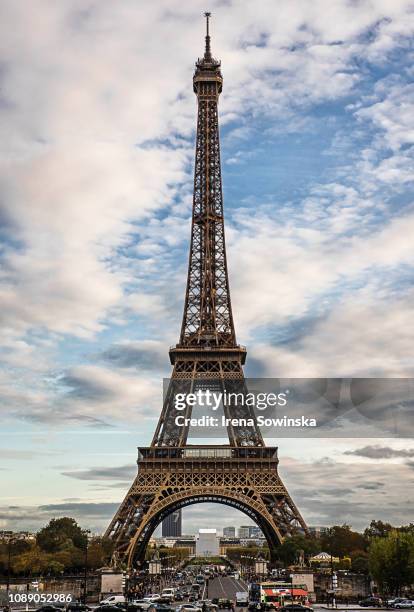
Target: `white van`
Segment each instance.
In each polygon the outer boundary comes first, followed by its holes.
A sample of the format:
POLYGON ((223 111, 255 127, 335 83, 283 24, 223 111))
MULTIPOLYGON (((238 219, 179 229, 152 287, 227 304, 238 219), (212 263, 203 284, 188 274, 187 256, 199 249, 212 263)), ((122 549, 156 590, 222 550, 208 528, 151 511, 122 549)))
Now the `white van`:
POLYGON ((164 598, 168 598, 172 600, 173 601, 175 597, 176 589, 174 588, 165 588, 162 590, 161 597, 164 598))
POLYGON ((100 605, 114 605, 118 603, 125 603, 125 599, 124 595, 113 595, 108 597, 100 602, 100 605))

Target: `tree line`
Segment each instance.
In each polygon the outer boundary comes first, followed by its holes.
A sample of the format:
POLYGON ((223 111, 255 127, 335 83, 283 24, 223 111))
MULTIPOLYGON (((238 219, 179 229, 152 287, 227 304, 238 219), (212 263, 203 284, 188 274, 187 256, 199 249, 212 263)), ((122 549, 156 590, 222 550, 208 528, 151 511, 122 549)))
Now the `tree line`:
MULTIPOLYGON (((310 558, 321 552, 326 552, 334 557, 339 558, 339 563, 335 563, 335 570, 342 569, 371 576, 378 584, 380 591, 385 594, 401 594, 403 588, 414 584, 414 523, 397 528, 388 523, 373 520, 363 533, 353 531, 349 525, 334 526, 318 537, 311 537, 298 534, 286 539, 278 549, 278 563, 281 568, 298 564, 299 558, 303 553, 306 565, 310 566, 310 558)), ((227 557, 232 561, 247 566, 253 566, 258 555, 261 551, 269 559, 269 549, 252 546, 248 548, 236 547, 227 549, 227 557)))
POLYGON ((71 573, 75 574, 83 572, 86 564, 90 571, 107 565, 112 555, 112 545, 111 541, 102 537, 93 537, 88 540, 88 533, 80 527, 74 519, 66 517, 52 520, 36 534, 35 540, 13 539, 0 541, 0 574, 4 576, 9 574, 15 577, 49 575, 53 576, 71 573))
MULTIPOLYGON (((336 569, 348 569, 354 572, 366 574, 375 579, 382 593, 399 594, 404 587, 414 584, 414 524, 395 528, 391 524, 380 521, 372 521, 369 527, 362 533, 352 530, 349 525, 334 526, 317 538, 298 534, 286 539, 278 550, 278 562, 281 567, 287 567, 298 563, 299 556, 304 556, 305 563, 309 564, 309 558, 323 551, 341 559, 336 569)), ((88 538, 88 533, 80 527, 74 519, 65 517, 52 520, 37 533, 34 540, 13 539, 0 541, 0 575, 25 576, 56 575, 83 573, 86 563, 88 570, 93 571, 109 564, 113 550, 111 541, 99 536, 88 538)), ((253 545, 248 547, 227 547, 227 556, 230 561, 244 565, 252 565, 260 551, 269 557, 269 551, 265 548, 258 548, 253 545)), ((159 548, 160 557, 172 557, 171 566, 188 557, 189 550, 182 548, 159 548)))

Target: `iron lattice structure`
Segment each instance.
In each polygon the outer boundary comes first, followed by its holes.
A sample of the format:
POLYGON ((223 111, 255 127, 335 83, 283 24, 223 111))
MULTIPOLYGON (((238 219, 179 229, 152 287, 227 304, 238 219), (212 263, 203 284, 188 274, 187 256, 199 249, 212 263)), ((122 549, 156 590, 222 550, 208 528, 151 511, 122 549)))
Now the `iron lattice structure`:
MULTIPOLYGON (((180 341, 169 353, 173 371, 158 424, 150 447, 139 449, 138 474, 106 532, 115 544, 114 562, 122 562, 129 567, 143 562, 148 540, 156 527, 168 514, 193 503, 216 501, 238 508, 251 517, 262 529, 268 541, 272 557, 283 538, 299 530, 307 533, 307 526, 278 475, 277 448, 266 448, 258 426, 227 425, 229 445, 217 446, 192 446, 187 444, 188 428, 176 426, 174 402, 175 394, 193 392, 200 388, 230 392, 246 392, 243 370, 247 349, 237 344, 231 306, 225 243, 218 117, 218 101, 223 82, 219 61, 212 57, 210 46, 209 16, 206 12, 207 30, 204 56, 196 62, 193 87, 198 99, 198 111, 191 238, 186 294, 180 341)), ((255 419, 251 407, 228 403, 223 406, 225 416, 240 419, 255 419)), ((191 408, 187 407, 183 416, 191 417, 191 408)))

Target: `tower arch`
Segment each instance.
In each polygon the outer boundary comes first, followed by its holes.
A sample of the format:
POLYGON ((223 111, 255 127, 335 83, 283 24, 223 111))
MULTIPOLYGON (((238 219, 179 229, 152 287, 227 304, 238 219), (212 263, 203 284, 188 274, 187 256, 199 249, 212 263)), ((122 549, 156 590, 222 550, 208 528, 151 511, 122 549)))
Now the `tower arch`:
POLYGON ((173 499, 167 498, 152 515, 148 516, 147 522, 136 533, 130 544, 128 554, 128 567, 142 564, 145 559, 145 552, 149 541, 157 526, 172 512, 198 503, 212 503, 223 504, 238 510, 253 520, 262 531, 265 537, 269 547, 271 561, 275 561, 277 548, 282 543, 283 538, 278 528, 274 524, 272 517, 260 503, 252 503, 252 499, 246 495, 239 493, 210 493, 204 490, 201 492, 182 492, 173 496, 173 499))

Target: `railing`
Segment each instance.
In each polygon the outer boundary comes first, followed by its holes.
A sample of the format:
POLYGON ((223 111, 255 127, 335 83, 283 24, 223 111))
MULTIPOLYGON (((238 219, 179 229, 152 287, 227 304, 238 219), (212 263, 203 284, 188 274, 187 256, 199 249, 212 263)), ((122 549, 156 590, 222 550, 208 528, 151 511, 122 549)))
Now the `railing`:
POLYGON ((247 352, 246 346, 242 345, 225 346, 225 345, 212 346, 194 345, 176 344, 169 347, 169 351, 187 351, 191 352, 198 351, 202 352, 206 350, 223 352, 228 351, 240 351, 247 352))
POLYGON ((214 459, 219 460, 262 459, 273 460, 277 459, 277 447, 234 447, 212 446, 189 446, 185 447, 140 447, 138 450, 138 462, 147 459, 176 460, 214 459))

